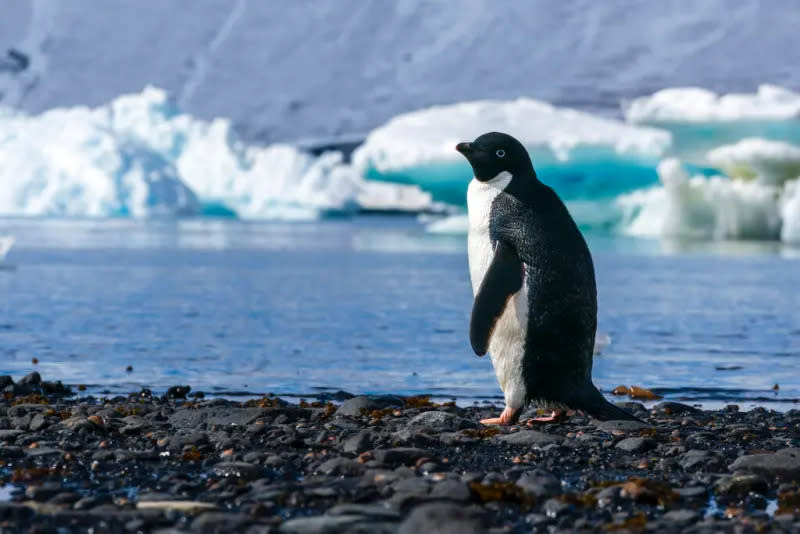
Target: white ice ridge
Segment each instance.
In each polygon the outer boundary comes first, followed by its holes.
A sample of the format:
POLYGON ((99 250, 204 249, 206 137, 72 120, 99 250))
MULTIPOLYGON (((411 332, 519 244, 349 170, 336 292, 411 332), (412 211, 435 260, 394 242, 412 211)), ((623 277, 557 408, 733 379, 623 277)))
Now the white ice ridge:
POLYGON ((761 85, 755 94, 731 94, 719 95, 710 90, 693 87, 663 89, 649 96, 640 97, 623 103, 623 113, 627 121, 635 123, 686 122, 715 122, 745 120, 781 120, 800 119, 800 93, 774 85, 761 85))
POLYGON ((690 177, 677 159, 668 159, 659 164, 658 171, 662 186, 634 192, 620 197, 617 203, 623 214, 622 232, 633 235, 713 239, 779 239, 788 243, 800 243, 800 188, 797 180, 788 181, 781 185, 775 185, 758 180, 746 181, 731 179, 719 176, 710 177, 698 176, 690 177))
POLYGON ((727 145, 716 148, 708 152, 707 159, 714 166, 722 170, 731 177, 747 179, 755 179, 778 186, 787 180, 800 176, 800 147, 789 143, 778 141, 773 141, 757 138, 748 138, 731 145, 727 145))
POLYGON ((670 146, 671 138, 670 133, 656 129, 633 126, 566 108, 559 108, 537 100, 522 98, 511 101, 482 100, 428 108, 396 116, 384 125, 372 131, 353 155, 354 166, 362 171, 369 168, 384 172, 437 162, 459 161, 463 158, 453 148, 460 141, 471 140, 488 131, 499 131, 512 134, 536 154, 536 150, 545 151, 561 160, 569 159, 572 151, 580 147, 607 149, 614 153, 659 157, 670 146))
POLYGON ((305 219, 329 212, 349 212, 362 209, 422 210, 432 208, 431 196, 415 187, 369 183, 342 162, 341 152, 329 152, 317 158, 288 145, 250 146, 238 139, 228 120, 201 121, 178 111, 163 90, 147 87, 142 93, 120 96, 107 105, 92 109, 83 107, 54 109, 35 116, 0 108, 0 215, 139 216, 197 214, 211 209, 253 219, 305 219))

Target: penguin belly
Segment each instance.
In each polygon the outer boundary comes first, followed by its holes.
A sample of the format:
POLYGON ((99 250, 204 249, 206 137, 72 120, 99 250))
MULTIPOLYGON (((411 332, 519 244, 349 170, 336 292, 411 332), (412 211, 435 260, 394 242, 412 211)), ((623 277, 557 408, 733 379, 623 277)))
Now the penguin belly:
MULTIPOLYGON (((527 272, 520 290, 511 297, 496 324, 489 343, 489 352, 498 382, 504 394, 506 405, 515 410, 524 407, 527 396, 523 372, 528 319, 528 303, 527 272)), ((468 189, 468 217, 469 221, 468 242, 468 258, 473 294, 476 294, 491 263, 494 253, 489 231, 490 212, 493 201, 503 190, 493 185, 472 179, 468 189)))

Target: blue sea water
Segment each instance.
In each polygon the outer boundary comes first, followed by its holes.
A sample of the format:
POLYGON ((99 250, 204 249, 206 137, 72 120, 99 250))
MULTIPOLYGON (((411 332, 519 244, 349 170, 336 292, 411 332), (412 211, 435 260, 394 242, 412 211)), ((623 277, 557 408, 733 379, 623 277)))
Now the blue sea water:
MULTIPOLYGON (((432 394, 465 402, 500 396, 488 359, 472 355, 466 334, 471 301, 464 236, 429 235, 415 218, 375 216, 294 224, 205 219, 167 220, 104 219, 100 220, 0 219, 0 227, 18 238, 0 273, 0 374, 23 375, 36 369, 46 378, 87 385, 89 394, 125 393, 146 386, 161 391, 177 383, 218 395, 274 393, 299 396, 340 389, 355 393, 432 394)), ((800 397, 800 379, 796 372, 800 351, 800 311, 796 304, 796 289, 800 283, 800 260, 796 251, 776 243, 705 243, 644 240, 594 233, 588 236, 597 267, 600 337, 610 341, 595 358, 594 380, 605 392, 622 383, 654 388, 669 398, 715 405, 733 402, 745 406, 759 404, 782 409, 793 407, 800 397)))

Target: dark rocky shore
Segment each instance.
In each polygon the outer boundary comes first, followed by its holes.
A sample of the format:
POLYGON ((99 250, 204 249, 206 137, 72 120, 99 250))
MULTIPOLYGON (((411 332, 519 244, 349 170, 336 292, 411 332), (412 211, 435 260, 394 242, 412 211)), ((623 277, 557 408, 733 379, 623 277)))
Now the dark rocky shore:
POLYGON ((800 532, 800 410, 780 413, 759 409, 741 413, 734 405, 718 411, 705 411, 665 401, 649 410, 634 402, 623 405, 648 423, 598 422, 577 414, 558 424, 504 429, 482 427, 477 420, 499 413, 499 406, 462 408, 421 398, 337 396, 335 403, 322 399, 292 405, 274 397, 238 402, 192 396, 187 388, 174 388, 161 397, 144 390, 125 397, 103 399, 73 395, 61 384, 43 382, 36 373, 16 382, 0 376, 0 532, 176 532, 181 531, 275 533, 574 532, 800 532))

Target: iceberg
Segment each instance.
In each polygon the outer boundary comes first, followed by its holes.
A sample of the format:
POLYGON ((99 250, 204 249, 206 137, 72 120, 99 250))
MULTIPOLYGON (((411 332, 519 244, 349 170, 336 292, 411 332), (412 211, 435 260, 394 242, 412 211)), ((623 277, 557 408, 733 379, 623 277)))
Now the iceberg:
POLYGON ((732 177, 744 179, 757 179, 763 182, 775 185, 779 185, 788 180, 800 176, 800 147, 785 142, 768 140, 757 138, 746 138, 734 144, 721 146, 708 152, 707 158, 710 163, 732 177))
POLYGON ((315 156, 288 145, 255 146, 241 142, 227 119, 201 121, 179 111, 164 90, 148 86, 142 93, 120 96, 105 106, 92 109, 84 107, 58 108, 33 116, 7 109, 0 109, 0 215, 119 216, 148 217, 154 216, 221 215, 253 219, 309 219, 331 214, 347 214, 365 210, 420 211, 441 209, 427 193, 414 186, 369 183, 344 162, 342 153, 334 151, 315 156))
POLYGON ((697 239, 746 239, 795 241, 799 236, 800 201, 797 194, 797 179, 780 186, 757 180, 745 181, 718 176, 689 175, 678 159, 668 158, 659 165, 658 170, 661 186, 638 191, 619 197, 616 202, 622 214, 620 229, 622 233, 639 236, 670 237, 697 239))
POLYGON ((753 94, 732 94, 720 95, 707 89, 692 87, 663 89, 649 96, 639 97, 623 103, 623 114, 628 122, 641 124, 675 122, 725 122, 749 120, 785 120, 800 119, 800 93, 778 86, 765 84, 758 87, 757 92, 753 94))
POLYGON ((566 198, 609 197, 656 181, 655 166, 671 145, 670 133, 661 130, 635 126, 535 100, 521 98, 509 101, 483 100, 429 108, 400 115, 369 133, 363 144, 353 152, 353 165, 359 173, 370 179, 418 185, 433 193, 436 198, 454 204, 464 205, 466 187, 471 175, 469 167, 454 149, 455 144, 466 139, 470 140, 487 131, 495 130, 510 133, 522 141, 529 150, 540 177, 566 198))
POLYGON ((796 144, 800 144, 800 93, 773 85, 760 85, 756 93, 719 95, 709 90, 694 87, 665 89, 648 96, 633 99, 622 103, 622 111, 626 121, 633 124, 654 126, 671 132, 673 139, 672 154, 701 165, 707 163, 704 159, 705 153, 717 146, 735 143, 747 138, 759 138, 796 144))

